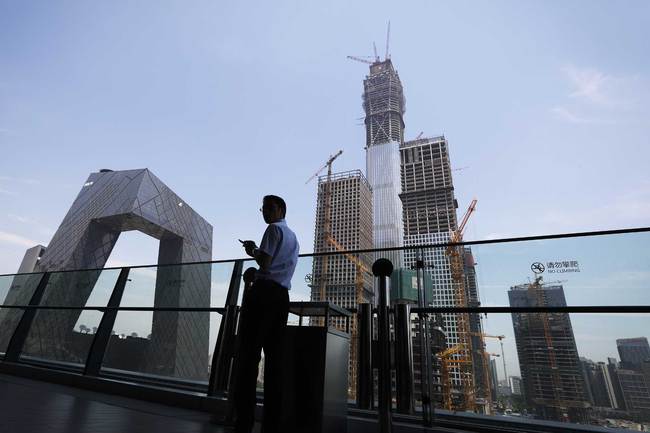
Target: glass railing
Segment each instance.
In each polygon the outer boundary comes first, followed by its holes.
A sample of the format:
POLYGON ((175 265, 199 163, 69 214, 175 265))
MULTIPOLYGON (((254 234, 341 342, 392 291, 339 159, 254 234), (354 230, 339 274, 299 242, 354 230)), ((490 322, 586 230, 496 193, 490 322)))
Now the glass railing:
MULTIPOLYGON (((390 280, 391 411, 396 415, 427 424, 444 423, 460 415, 475 422, 540 423, 630 428, 650 422, 650 354, 643 337, 648 337, 650 325, 650 228, 617 231, 445 244, 421 245, 382 250, 342 251, 301 255, 293 277, 290 297, 292 302, 327 301, 349 310, 352 318, 330 317, 327 325, 350 333, 348 392, 350 409, 376 410, 380 405, 377 386, 380 373, 376 360, 364 365, 361 354, 368 346, 376 359, 378 283, 371 270, 376 259, 388 257, 396 265, 390 280), (374 307, 370 320, 372 342, 360 339, 359 303, 374 307), (633 349, 617 348, 617 339, 642 338, 631 344, 633 349)), ((5 362, 32 364, 99 376, 118 377, 172 387, 191 388, 209 395, 226 390, 235 345, 236 314, 242 299, 242 272, 254 262, 242 259, 204 263, 54 272, 0 276, 0 354, 5 362)), ((322 326, 325 319, 289 315, 289 326, 322 326)))

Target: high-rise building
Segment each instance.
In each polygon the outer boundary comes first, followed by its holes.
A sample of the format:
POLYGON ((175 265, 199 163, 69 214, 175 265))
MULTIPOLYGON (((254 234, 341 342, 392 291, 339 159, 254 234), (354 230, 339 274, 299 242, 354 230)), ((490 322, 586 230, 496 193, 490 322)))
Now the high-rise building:
MULTIPOLYGON (((401 198, 403 206, 404 234, 404 246, 448 243, 450 239, 450 232, 457 229, 456 202, 454 195, 447 141, 443 136, 429 138, 422 138, 406 142, 400 147, 401 177, 401 198)), ((404 256, 404 267, 414 268, 419 257, 425 265, 425 272, 430 275, 433 281, 433 298, 430 305, 444 307, 457 307, 456 291, 465 290, 467 302, 478 303, 478 290, 471 251, 459 250, 463 264, 463 281, 453 281, 451 263, 445 248, 405 249, 404 256)), ((471 331, 472 325, 468 315, 452 314, 442 314, 448 347, 453 347, 462 343, 459 333, 461 326, 460 320, 465 320, 467 328, 471 331)), ((473 382, 479 385, 484 383, 483 372, 476 376, 475 366, 483 366, 482 359, 478 364, 477 354, 468 347, 465 355, 471 360, 473 382)), ((456 385, 460 385, 460 372, 454 369, 452 376, 456 385)), ((480 319, 473 323, 474 332, 480 332, 480 319)), ((469 343, 479 344, 478 338, 474 343, 470 336, 469 343)))
MULTIPOLYGON (((370 185, 360 169, 319 177, 314 240, 314 253, 373 249, 372 205, 372 193, 370 185), (325 217, 329 208, 329 218, 325 217)), ((336 254, 314 257, 311 284, 311 301, 327 300, 345 308, 356 308, 358 302, 374 303, 373 277, 370 271, 373 261, 372 254, 336 254)), ((349 383, 353 391, 356 381, 356 355, 357 351, 356 336, 356 322, 352 320, 350 329, 352 338, 350 349, 349 383)), ((335 324, 344 330, 345 322, 341 319, 334 319, 335 324)))
POLYGON ((640 337, 636 338, 616 339, 617 347, 621 361, 621 367, 625 369, 639 369, 645 360, 650 360, 650 346, 646 337, 640 337))
MULTIPOLYGON (((468 314, 467 317, 469 321, 469 330, 471 334, 472 359, 473 375, 478 398, 487 398, 489 391, 489 377, 486 377, 488 370, 485 365, 486 361, 484 342, 481 336, 483 332, 481 318, 479 314, 468 314)), ((469 307, 480 307, 480 302, 476 269, 475 270, 476 263, 470 247, 463 247, 463 273, 465 280, 465 286, 467 305, 469 307)))
MULTIPOLYGON (((540 418, 578 422, 585 422, 589 405, 585 392, 585 387, 572 327, 569 315, 565 313, 511 313, 521 374, 524 387, 523 391, 528 404, 540 418)), ((535 282, 512 287, 508 292, 510 307, 528 307, 567 306, 562 285, 544 285, 539 277, 535 282)))
MULTIPOLYGON (((125 231, 138 230, 159 240, 158 263, 167 265, 189 262, 210 261, 212 256, 212 226, 148 169, 114 171, 105 169, 90 174, 46 249, 35 248, 27 252, 37 263, 32 269, 37 272, 90 269, 83 272, 70 272, 51 274, 40 305, 53 306, 67 305, 84 306, 101 278, 116 272, 101 272, 121 233, 125 231)), ((143 372, 161 375, 203 380, 207 379, 208 371, 210 313, 206 312, 157 312, 152 314, 150 351, 142 368, 143 372)), ((190 307, 210 305, 211 264, 199 264, 188 266, 161 266, 152 271, 154 278, 147 284, 127 283, 125 297, 137 290, 143 300, 150 293, 153 305, 140 305, 158 307, 190 307)), ((82 313, 78 310, 62 311, 44 309, 37 312, 22 352, 23 356, 73 363, 83 363, 88 353, 77 353, 71 348, 74 329, 82 313)), ((29 300, 29 292, 21 288, 22 284, 13 284, 7 298, 13 302, 26 304, 29 300)), ((15 313, 0 312, 0 326, 13 322, 15 313)), ((22 262, 26 266, 31 266, 32 259, 22 262)), ((132 273, 129 281, 138 280, 132 273)))
POLYGON ((637 371, 625 369, 617 369, 616 374, 620 386, 626 411, 636 420, 641 421, 650 421, 650 386, 645 375, 637 371))
POLYGON ((512 376, 509 378, 510 382, 510 386, 512 395, 522 395, 522 382, 521 377, 516 376, 512 376))
POLYGON ((497 396, 498 389, 498 381, 497 364, 496 359, 490 359, 489 362, 491 384, 492 400, 496 402, 498 395, 497 396))
MULTIPOLYGON (((400 154, 399 147, 403 143, 404 131, 403 115, 405 110, 405 101, 401 81, 390 59, 371 63, 369 72, 364 81, 363 106, 365 113, 366 141, 366 174, 373 193, 373 236, 375 248, 397 247, 403 245, 402 206, 399 196, 401 191, 400 176, 400 154)), ((395 268, 402 268, 402 254, 397 251, 382 254, 392 261, 395 268)))

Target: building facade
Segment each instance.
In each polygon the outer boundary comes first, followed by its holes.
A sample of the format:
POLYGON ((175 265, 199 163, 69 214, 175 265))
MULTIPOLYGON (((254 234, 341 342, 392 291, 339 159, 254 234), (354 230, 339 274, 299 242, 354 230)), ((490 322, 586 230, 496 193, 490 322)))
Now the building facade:
POLYGON ((646 337, 640 337, 636 338, 616 339, 617 348, 621 362, 621 368, 638 369, 645 361, 650 360, 650 346, 646 337))
MULTIPOLYGON (((586 396, 583 375, 569 315, 565 313, 511 313, 521 374, 526 401, 538 417, 545 419, 578 422, 584 422, 587 418, 587 409, 590 405, 586 396)), ((535 282, 512 287, 508 292, 510 307, 518 307, 567 306, 562 285, 544 285, 539 277, 535 282)))
MULTIPOLYGON (((457 202, 455 198, 447 142, 444 136, 423 138, 405 142, 400 148, 401 197, 403 208, 404 246, 440 244, 449 243, 451 232, 457 229, 457 202)), ((423 249, 407 249, 404 253, 404 268, 414 268, 419 258, 423 260, 425 271, 433 280, 433 294, 430 306, 453 307, 458 306, 456 293, 460 290, 464 291, 467 304, 478 305, 478 288, 472 252, 459 247, 458 254, 462 256, 463 272, 462 280, 456 281, 452 277, 451 260, 445 248, 427 248, 423 249)), ((476 353, 475 349, 481 349, 480 337, 464 336, 471 347, 464 349, 465 355, 471 362, 470 372, 471 380, 478 392, 477 397, 487 397, 485 370, 490 371, 485 364, 483 353, 476 353)), ((446 332, 448 348, 464 343, 459 333, 465 325, 470 332, 481 333, 480 317, 464 314, 442 314, 443 326, 446 332), (460 320, 466 322, 461 326, 460 320)), ((454 368, 452 375, 456 387, 460 385, 461 372, 454 368)))
MULTIPOLYGON (((314 253, 373 249, 373 210, 372 191, 370 185, 360 170, 355 170, 319 177, 314 238, 314 253), (325 217, 329 211, 329 218, 325 217)), ((346 308, 356 308, 359 302, 374 303, 372 267, 373 255, 369 253, 361 254, 343 253, 314 257, 311 281, 311 301, 329 301, 346 308)), ((356 383, 357 335, 356 321, 351 321, 351 336, 349 375, 350 394, 354 396, 356 383)), ((345 319, 335 319, 336 325, 345 330, 345 319)))
MULTIPOLYGON (((399 76, 390 59, 370 64, 370 72, 364 80, 363 107, 365 112, 366 144, 366 174, 373 193, 373 242, 375 248, 399 247, 403 245, 402 206, 399 196, 401 191, 400 176, 400 147, 404 140, 404 120, 405 102, 402 85, 399 76)), ((383 256, 391 260, 395 268, 402 268, 402 254, 398 251, 384 253, 383 256)))
MULTIPOLYGON (((33 271, 89 270, 89 271, 52 274, 40 305, 59 305, 84 306, 102 275, 102 270, 122 231, 138 230, 160 240, 158 264, 207 261, 212 259, 212 226, 148 169, 119 171, 105 170, 90 174, 46 249, 42 253, 33 271)), ((144 372, 193 379, 206 379, 208 374, 210 315, 206 312, 154 312, 151 325, 151 341, 144 372)), ((152 269, 150 282, 142 287, 132 287, 128 283, 124 293, 134 290, 154 290, 153 305, 137 305, 161 307, 204 307, 210 305, 211 264, 201 264, 189 266, 166 266, 152 269)), ((23 350, 23 355, 73 363, 85 361, 85 355, 69 350, 74 329, 82 313, 78 310, 68 311, 42 310, 37 313, 23 350)), ((7 299, 27 303, 30 299, 22 299, 19 287, 13 285, 7 299)), ((0 316, 0 325, 11 318, 0 316)))

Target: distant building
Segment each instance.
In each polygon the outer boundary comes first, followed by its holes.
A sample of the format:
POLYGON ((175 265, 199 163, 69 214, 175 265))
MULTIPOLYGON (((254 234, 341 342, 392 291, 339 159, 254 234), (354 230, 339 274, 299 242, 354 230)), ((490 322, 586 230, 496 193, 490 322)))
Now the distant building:
MULTIPOLYGON (((525 396, 528 404, 539 418, 554 420, 569 420, 573 422, 583 422, 587 420, 587 409, 590 405, 585 392, 585 386, 570 318, 567 313, 512 313, 512 317, 518 356, 525 396)), ((534 283, 526 284, 512 287, 508 293, 511 307, 567 306, 562 285, 544 285, 539 276, 534 283)))
POLYGON ((650 346, 646 337, 635 338, 617 339, 616 341, 617 347, 621 361, 621 368, 628 369, 639 369, 645 360, 650 360, 650 346))
POLYGON ((616 399, 613 388, 612 381, 607 365, 603 362, 596 363, 590 359, 580 358, 585 387, 585 393, 590 403, 594 406, 605 408, 616 408, 615 403, 616 399))
POLYGON ((644 374, 636 371, 624 369, 619 369, 616 373, 621 389, 623 396, 626 411, 637 421, 650 421, 650 384, 644 374))
POLYGON ((46 249, 43 245, 37 245, 27 250, 22 260, 19 268, 17 273, 28 273, 35 272, 38 264, 42 256, 46 249))
POLYGON ((497 394, 499 386, 498 383, 497 364, 496 359, 490 359, 489 363, 490 373, 491 384, 492 400, 496 401, 498 396, 497 394))
POLYGON ((510 383, 511 393, 514 395, 522 395, 522 382, 521 377, 513 376, 512 376, 508 379, 510 379, 510 383))

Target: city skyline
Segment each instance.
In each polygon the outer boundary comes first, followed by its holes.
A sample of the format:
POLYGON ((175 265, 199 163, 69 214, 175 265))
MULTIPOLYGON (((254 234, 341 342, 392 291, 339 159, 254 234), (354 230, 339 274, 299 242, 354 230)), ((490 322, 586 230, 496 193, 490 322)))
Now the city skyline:
MULTIPOLYGON (((364 128, 355 120, 362 116, 359 83, 366 66, 345 60, 345 55, 370 53, 371 41, 384 39, 386 16, 375 7, 361 24, 343 4, 289 18, 279 9, 261 7, 248 21, 271 36, 264 40, 224 21, 224 16, 248 17, 249 11, 234 6, 221 11, 206 3, 187 13, 186 19, 174 27, 178 12, 171 5, 154 13, 132 4, 126 12, 107 5, 72 8, 73 20, 58 10, 33 10, 27 5, 3 5, 0 45, 6 53, 0 78, 0 146, 8 150, 1 161, 0 192, 4 205, 0 218, 0 271, 14 274, 26 248, 48 242, 87 173, 102 168, 124 169, 150 167, 186 198, 215 226, 214 258, 242 257, 237 237, 258 238, 265 228, 257 209, 264 193, 279 193, 288 200, 288 218, 305 246, 311 245, 314 216, 314 187, 302 183, 338 147, 346 151, 335 164, 336 172, 363 167, 364 128), (340 20, 338 33, 320 24, 311 30, 305 23, 313 23, 314 13, 340 20), (260 182, 254 174, 291 164, 291 168, 260 182), (78 156, 62 170, 60 153, 78 156), (206 153, 200 161, 190 156, 192 148, 206 153), (168 152, 167 146, 181 147, 189 152, 168 152), (33 37, 29 30, 38 26, 41 33, 33 37), (251 135, 251 118, 259 122, 251 135), (261 94, 270 105, 258 104, 261 94), (265 22, 279 22, 278 30, 265 22), (298 162, 287 163, 287 153, 298 162), (145 32, 139 22, 149 23, 145 32)), ((647 32, 638 20, 649 8, 640 2, 616 8, 601 2, 598 8, 567 9, 536 3, 524 7, 504 2, 458 10, 441 5, 395 11, 392 21, 391 51, 408 97, 406 137, 444 135, 449 138, 452 167, 456 169, 454 180, 461 209, 476 195, 480 204, 468 227, 466 239, 474 239, 650 225, 650 184, 646 174, 650 69, 642 41, 647 32), (447 39, 416 30, 435 17, 447 39), (626 49, 625 56, 601 31, 605 27, 615 30, 626 49), (621 166, 616 176, 601 176, 621 166), (541 47, 531 55, 530 46, 541 47)), ((583 267, 565 283, 569 303, 647 302, 648 268, 642 233, 618 259, 612 255, 626 243, 604 238, 584 241, 505 246, 487 245, 475 249, 482 305, 504 305, 506 288, 527 279, 532 261, 578 259, 583 267), (593 245, 613 254, 597 257, 593 245)), ((130 231, 118 243, 108 265, 155 263, 157 241, 130 231)), ((574 324, 580 354, 600 359, 616 352, 601 343, 612 335, 592 335, 601 318, 582 315, 574 324)), ((612 317, 619 338, 647 326, 645 316, 612 317)), ((512 329, 507 318, 490 315, 485 332, 512 329)), ((514 354, 514 338, 509 337, 505 349, 514 354)), ((303 295, 298 286, 291 298, 303 295)))

